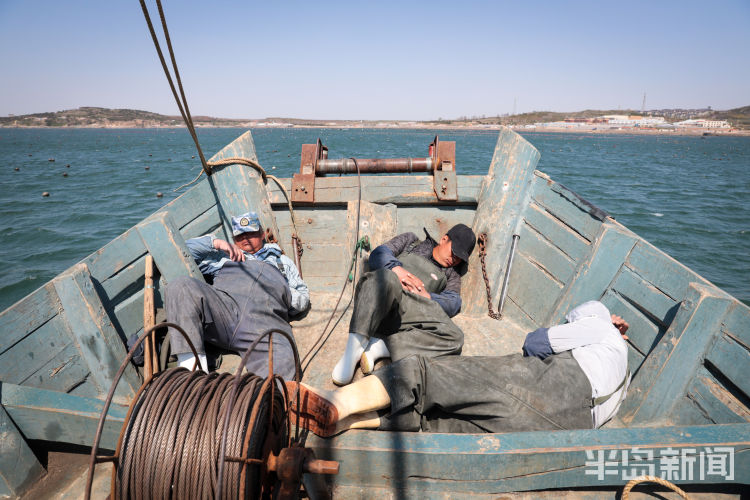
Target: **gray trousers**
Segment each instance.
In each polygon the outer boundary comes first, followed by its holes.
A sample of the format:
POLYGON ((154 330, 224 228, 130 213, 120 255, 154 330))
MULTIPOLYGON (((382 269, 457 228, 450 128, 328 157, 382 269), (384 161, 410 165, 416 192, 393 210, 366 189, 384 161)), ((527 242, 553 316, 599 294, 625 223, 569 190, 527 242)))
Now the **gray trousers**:
MULTIPOLYGON (((181 277, 169 283, 166 295, 166 309, 168 320, 182 327, 199 353, 205 353, 204 343, 210 343, 224 349, 236 352, 241 355, 265 332, 277 329, 292 334, 288 320, 288 310, 291 299, 289 289, 283 276, 273 265, 260 261, 247 261, 240 263, 233 262, 225 264, 214 279, 213 287, 196 278, 181 277)), ((288 380, 293 378, 295 370, 293 349, 285 337, 276 333, 273 337, 273 371, 288 380)), ((248 371, 264 377, 268 375, 269 344, 267 336, 251 353, 246 365, 248 371)), ((170 341, 173 354, 192 352, 180 332, 170 329, 170 341)))
POLYGON ((389 269, 380 269, 363 274, 358 283, 355 294, 355 301, 349 331, 368 337, 379 337, 384 340, 391 354, 391 360, 396 361, 413 354, 431 357, 456 354, 460 354, 463 346, 464 338, 463 332, 452 321, 438 303, 428 298, 404 291, 396 274, 389 269))
POLYGON ((588 379, 570 352, 550 356, 545 360, 517 355, 497 357, 464 357, 454 356, 431 359, 413 355, 374 372, 386 389, 392 401, 389 413, 382 416, 380 430, 391 430, 454 433, 509 432, 543 430, 584 429, 593 427, 590 402, 592 390, 588 379))

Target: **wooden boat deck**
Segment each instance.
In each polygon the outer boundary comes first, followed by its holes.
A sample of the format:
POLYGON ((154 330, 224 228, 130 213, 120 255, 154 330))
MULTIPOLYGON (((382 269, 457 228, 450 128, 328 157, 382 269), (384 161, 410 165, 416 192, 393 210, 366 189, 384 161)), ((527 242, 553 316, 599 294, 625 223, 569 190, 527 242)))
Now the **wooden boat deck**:
MULTIPOLYGON (((359 232, 376 245, 401 232, 427 230, 436 237, 460 221, 489 236, 487 263, 494 305, 498 303, 512 235, 520 234, 502 322, 488 318, 484 283, 475 251, 462 286, 463 312, 455 319, 466 335, 465 355, 518 353, 526 332, 562 321, 565 311, 586 300, 597 299, 630 322, 629 363, 634 378, 616 423, 603 430, 487 435, 439 435, 353 431, 329 440, 309 439, 319 455, 343 461, 336 485, 345 492, 365 487, 369 498, 400 490, 435 497, 561 488, 597 488, 623 484, 619 477, 601 481, 582 472, 587 451, 666 446, 682 449, 724 445, 734 448, 736 477, 727 484, 749 484, 750 472, 750 309, 534 168, 540 154, 521 137, 506 129, 500 133, 488 176, 458 176, 458 202, 438 202, 429 176, 363 176, 359 232)), ((149 252, 157 264, 156 305, 163 308, 164 286, 177 276, 201 276, 186 248, 185 239, 212 232, 228 240, 230 215, 257 210, 265 227, 272 228, 286 247, 293 228, 285 197, 274 183, 264 184, 257 172, 237 164, 223 168, 119 237, 0 314, 0 426, 4 439, 0 447, 0 496, 25 490, 44 470, 29 445, 55 441, 90 446, 102 401, 125 354, 125 340, 142 329, 144 259, 149 252)), ((345 280, 356 241, 357 177, 318 178, 315 206, 295 206, 297 227, 304 244, 302 272, 312 292, 313 310, 293 327, 302 356, 323 329, 345 280)), ((344 317, 304 377, 312 385, 329 386, 330 370, 343 349, 348 321, 344 317)), ((102 442, 111 448, 123 422, 126 406, 141 383, 136 369, 130 366, 119 386, 102 442)), ((238 156, 258 160, 249 132, 217 154, 214 159, 238 156)), ((280 180, 289 190, 291 179, 280 180)))

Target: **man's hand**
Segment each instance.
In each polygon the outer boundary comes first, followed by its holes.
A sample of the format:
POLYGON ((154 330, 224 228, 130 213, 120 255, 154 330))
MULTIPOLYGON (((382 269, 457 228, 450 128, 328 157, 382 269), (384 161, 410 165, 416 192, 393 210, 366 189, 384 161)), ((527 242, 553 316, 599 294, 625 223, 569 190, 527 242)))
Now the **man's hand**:
POLYGON ((429 294, 425 289, 423 282, 417 277, 406 270, 402 266, 398 266, 391 269, 398 277, 403 289, 410 292, 429 298, 429 294))
POLYGON ((611 315, 611 320, 613 324, 618 330, 621 334, 625 340, 628 340, 626 333, 629 328, 629 324, 622 318, 614 314, 611 315))
POLYGON ((218 250, 222 251, 228 254, 231 260, 237 262, 242 262, 245 260, 245 256, 241 249, 237 245, 218 238, 213 240, 213 247, 218 250))

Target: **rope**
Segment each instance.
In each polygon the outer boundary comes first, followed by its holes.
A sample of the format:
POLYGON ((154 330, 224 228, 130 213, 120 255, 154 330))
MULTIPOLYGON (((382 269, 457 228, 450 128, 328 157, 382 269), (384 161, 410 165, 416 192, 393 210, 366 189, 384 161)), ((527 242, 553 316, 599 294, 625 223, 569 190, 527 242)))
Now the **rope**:
POLYGON ((317 355, 325 344, 348 309, 352 302, 354 297, 354 281, 351 281, 352 285, 352 293, 347 304, 343 309, 341 314, 329 331, 328 328, 334 317, 347 286, 350 282, 349 276, 352 272, 356 277, 357 269, 357 263, 356 254, 360 247, 360 217, 362 193, 361 190, 361 174, 356 158, 350 158, 354 163, 357 170, 358 188, 357 216, 356 223, 356 243, 353 252, 352 260, 340 293, 332 312, 322 332, 312 345, 301 361, 302 371, 302 377, 312 361, 317 355))
POLYGON ((151 20, 149 12, 144 0, 140 0, 141 7, 159 58, 176 102, 185 123, 197 148, 203 169, 207 175, 211 175, 210 169, 199 143, 182 84, 166 22, 161 0, 156 0, 164 35, 169 52, 172 65, 180 92, 180 96, 178 96, 172 77, 168 68, 151 20))
POLYGON ((627 483, 622 492, 622 500, 628 500, 630 492, 636 485, 645 482, 653 482, 672 490, 686 500, 689 500, 687 493, 672 483, 664 479, 658 477, 645 475, 635 478, 627 483))
MULTIPOLYGON (((261 165, 257 162, 250 159, 237 157, 233 157, 205 163, 209 168, 208 176, 212 173, 211 169, 215 167, 234 164, 239 164, 251 167, 260 173, 261 177, 266 184, 268 176, 261 165)), ((174 189, 173 192, 176 192, 183 188, 191 185, 198 181, 198 180, 203 174, 205 170, 201 170, 197 176, 192 180, 174 189)))

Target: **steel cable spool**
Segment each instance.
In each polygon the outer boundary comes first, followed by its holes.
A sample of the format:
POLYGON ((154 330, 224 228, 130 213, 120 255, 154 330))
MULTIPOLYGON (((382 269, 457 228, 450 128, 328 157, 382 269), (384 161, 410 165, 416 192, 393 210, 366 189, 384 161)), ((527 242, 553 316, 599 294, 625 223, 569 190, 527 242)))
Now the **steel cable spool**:
MULTIPOLYGON (((312 452, 303 447, 305 434, 291 436, 291 424, 288 418, 288 396, 283 379, 273 374, 272 347, 269 348, 269 376, 265 378, 250 373, 242 374, 247 358, 258 343, 272 332, 260 336, 246 352, 236 374, 207 373, 178 368, 158 372, 144 382, 132 401, 113 457, 96 457, 104 421, 116 386, 134 351, 150 332, 160 327, 169 326, 184 334, 179 326, 164 322, 144 332, 125 359, 110 391, 102 413, 92 451, 86 498, 90 498, 93 470, 97 462, 114 461, 111 496, 116 499, 221 498, 297 498, 303 472, 338 473, 338 463, 315 460, 312 452)), ((278 331, 292 343, 295 358, 296 380, 300 379, 300 364, 296 346, 286 333, 278 331)))

